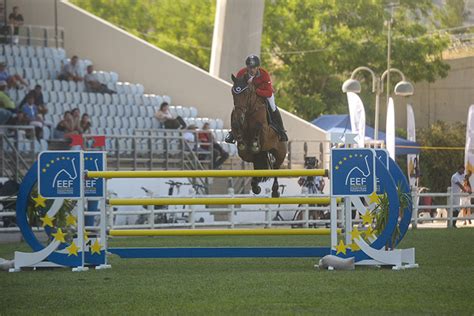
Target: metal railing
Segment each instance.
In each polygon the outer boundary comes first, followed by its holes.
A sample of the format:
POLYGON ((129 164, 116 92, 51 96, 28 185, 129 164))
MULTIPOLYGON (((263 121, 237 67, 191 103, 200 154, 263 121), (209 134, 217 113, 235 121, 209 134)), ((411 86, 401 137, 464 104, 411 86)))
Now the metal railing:
POLYGON ((30 46, 40 46, 49 47, 64 48, 64 28, 60 27, 37 25, 23 25, 18 27, 19 31, 17 36, 14 35, 14 31, 13 27, 9 27, 9 34, 2 35, 4 43, 27 45, 30 46))
POLYGON ((0 126, 0 176, 13 179, 18 182, 23 176, 29 168, 29 166, 36 160, 35 141, 36 137, 35 132, 35 128, 32 126, 0 126))

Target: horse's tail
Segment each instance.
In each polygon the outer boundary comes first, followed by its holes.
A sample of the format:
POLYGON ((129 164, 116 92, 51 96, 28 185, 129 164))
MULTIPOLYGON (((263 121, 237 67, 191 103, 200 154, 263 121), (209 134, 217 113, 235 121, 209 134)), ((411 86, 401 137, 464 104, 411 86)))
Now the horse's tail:
MULTIPOLYGON (((254 169, 257 170, 263 170, 272 169, 272 167, 270 164, 268 157, 268 153, 266 152, 260 152, 260 153, 254 155, 254 169)), ((268 177, 261 177, 260 179, 259 177, 259 182, 264 182, 268 180, 268 177)))

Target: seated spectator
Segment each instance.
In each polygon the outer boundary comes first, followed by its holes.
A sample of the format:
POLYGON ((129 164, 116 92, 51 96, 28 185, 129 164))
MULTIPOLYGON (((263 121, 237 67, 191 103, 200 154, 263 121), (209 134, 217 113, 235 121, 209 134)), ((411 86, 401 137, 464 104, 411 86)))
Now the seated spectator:
POLYGON ((74 133, 72 115, 70 111, 66 111, 63 116, 63 118, 58 124, 54 130, 53 134, 53 138, 58 139, 64 139, 65 135, 69 134, 74 133))
POLYGON ((93 65, 89 65, 88 67, 87 65, 87 73, 84 77, 85 86, 87 92, 102 93, 112 94, 116 93, 115 91, 108 89, 107 85, 101 83, 94 72, 94 68, 93 65))
POLYGON ((36 136, 39 139, 43 138, 42 137, 42 132, 43 124, 44 126, 43 120, 39 113, 38 107, 35 105, 33 96, 29 96, 31 97, 27 98, 27 103, 23 106, 22 111, 25 115, 27 121, 29 125, 35 126, 35 130, 36 136))
POLYGON ((163 102, 160 106, 160 110, 154 114, 156 118, 166 129, 178 129, 180 126, 182 130, 183 129, 187 126, 184 120, 179 116, 178 115, 175 119, 173 117, 169 110, 169 105, 167 102, 163 102))
POLYGON ((205 123, 203 126, 202 131, 198 133, 197 137, 198 137, 199 142, 206 144, 200 144, 200 148, 206 151, 209 151, 210 144, 213 143, 213 169, 217 169, 228 159, 229 155, 215 140, 212 134, 209 129, 210 127, 209 123, 205 123))
POLYGON ((6 65, 4 62, 0 62, 0 81, 5 81, 7 82, 8 88, 13 88, 20 89, 22 84, 24 87, 28 87, 28 83, 19 75, 18 74, 12 75, 10 75, 6 69, 6 65))
POLYGON ((92 124, 91 124, 89 115, 86 113, 84 113, 81 118, 80 125, 80 126, 82 133, 86 134, 90 134, 91 130, 91 128, 92 124))
POLYGON ((13 113, 16 111, 16 107, 14 103, 10 97, 6 92, 7 85, 6 81, 0 81, 0 108, 2 108, 8 110, 13 113))
POLYGON ((34 89, 29 91, 27 95, 26 95, 20 103, 19 107, 20 111, 25 103, 26 105, 28 97, 33 96, 34 98, 34 102, 37 106, 40 114, 45 115, 48 111, 45 105, 43 98, 42 89, 41 85, 36 85, 34 89))
POLYGON ((19 8, 16 6, 13 7, 13 11, 9 16, 9 24, 12 30, 12 44, 18 45, 19 43, 19 27, 23 25, 24 21, 23 17, 19 12, 19 8))
POLYGON ((81 124, 81 116, 80 111, 78 108, 74 108, 71 112, 72 118, 72 123, 73 131, 77 133, 82 133, 81 124))
POLYGON ((68 64, 64 65, 59 75, 58 76, 58 80, 69 81, 76 81, 74 82, 82 81, 83 79, 80 75, 79 71, 78 58, 77 56, 73 56, 68 64))
POLYGON ((190 144, 191 149, 194 149, 196 144, 196 140, 195 133, 194 131, 198 128, 194 125, 192 124, 187 127, 185 132, 183 133, 183 137, 186 142, 190 144))

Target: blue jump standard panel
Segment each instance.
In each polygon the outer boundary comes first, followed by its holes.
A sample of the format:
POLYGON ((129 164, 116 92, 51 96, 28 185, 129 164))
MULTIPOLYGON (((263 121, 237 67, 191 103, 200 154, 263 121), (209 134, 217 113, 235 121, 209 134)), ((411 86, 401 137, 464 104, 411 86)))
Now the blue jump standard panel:
POLYGON ((243 247, 239 248, 223 247, 202 248, 109 248, 108 252, 115 254, 123 258, 259 258, 266 257, 270 258, 309 257, 323 257, 331 252, 330 247, 243 247))

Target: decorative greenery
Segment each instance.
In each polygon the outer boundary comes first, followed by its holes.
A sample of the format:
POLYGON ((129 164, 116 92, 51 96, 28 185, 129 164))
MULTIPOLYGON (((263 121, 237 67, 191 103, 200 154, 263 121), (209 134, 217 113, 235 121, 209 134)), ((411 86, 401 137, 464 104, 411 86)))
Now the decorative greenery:
MULTIPOLYGON (((433 192, 446 192, 447 188, 450 184, 451 175, 455 173, 459 165, 464 163, 464 149, 458 150, 422 150, 420 156, 420 171, 421 169, 420 185, 427 187, 433 192)), ((417 140, 422 146, 447 147, 458 147, 463 148, 465 145, 466 125, 459 122, 449 123, 439 121, 426 128, 417 130, 417 140)))
MULTIPOLYGON (((379 233, 383 231, 388 223, 389 215, 389 210, 390 206, 389 201, 387 194, 383 194, 380 198, 380 201, 376 208, 373 210, 375 221, 375 225, 374 229, 379 233)), ((405 209, 410 205, 411 197, 409 193, 406 193, 401 190, 401 184, 398 184, 397 189, 397 193, 399 200, 400 205, 399 210, 398 218, 402 218, 404 214, 405 209)), ((400 231, 398 223, 391 237, 390 243, 387 243, 386 247, 387 249, 392 248, 396 241, 400 236, 400 231)))

